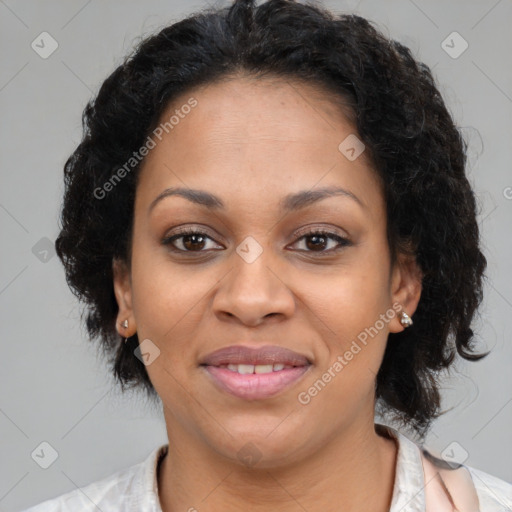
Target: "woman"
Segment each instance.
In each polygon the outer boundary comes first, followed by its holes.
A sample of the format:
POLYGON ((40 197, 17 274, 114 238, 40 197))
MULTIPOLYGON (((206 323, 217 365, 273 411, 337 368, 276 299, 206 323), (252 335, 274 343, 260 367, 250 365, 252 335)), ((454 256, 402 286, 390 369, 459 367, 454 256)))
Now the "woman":
POLYGON ((62 231, 55 244, 72 289, 88 306, 87 329, 102 344, 122 387, 143 387, 151 399, 162 401, 169 441, 140 464, 28 510, 247 511, 499 511, 512 508, 512 485, 474 468, 452 464, 422 449, 398 430, 399 426, 413 428, 422 440, 441 408, 437 377, 459 356, 472 361, 482 358, 473 348, 472 318, 482 298, 482 277, 487 263, 480 249, 474 194, 465 175, 465 146, 426 66, 415 61, 406 47, 385 38, 360 16, 334 16, 318 7, 279 0, 271 0, 257 7, 249 0, 239 0, 228 9, 206 11, 174 24, 142 42, 134 54, 113 72, 84 113, 84 139, 66 163, 62 231), (376 410, 397 427, 375 423, 376 410))

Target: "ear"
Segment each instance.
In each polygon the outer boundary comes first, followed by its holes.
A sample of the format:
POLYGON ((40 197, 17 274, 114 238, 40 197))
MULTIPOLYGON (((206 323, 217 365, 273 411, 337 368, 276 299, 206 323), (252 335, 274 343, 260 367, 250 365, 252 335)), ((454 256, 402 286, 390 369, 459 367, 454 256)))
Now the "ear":
POLYGON ((398 256, 392 271, 391 280, 391 286, 390 290, 393 307, 397 314, 389 323, 389 331, 395 333, 403 331, 405 328, 400 322, 400 312, 404 311, 412 318, 421 297, 423 275, 414 255, 408 255, 401 252, 398 256))
POLYGON ((112 264, 113 274, 113 281, 114 291, 119 310, 116 323, 117 330, 121 336, 128 337, 133 336, 136 332, 136 325, 132 307, 132 296, 131 277, 130 270, 125 262, 120 260, 114 259, 112 264), (127 328, 122 325, 128 319, 128 326, 127 328))

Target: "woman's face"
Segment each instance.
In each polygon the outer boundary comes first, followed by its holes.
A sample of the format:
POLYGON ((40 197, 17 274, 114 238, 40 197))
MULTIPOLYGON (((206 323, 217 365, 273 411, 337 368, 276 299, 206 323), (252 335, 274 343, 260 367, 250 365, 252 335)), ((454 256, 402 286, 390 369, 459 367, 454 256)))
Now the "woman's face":
POLYGON ((375 382, 389 332, 402 331, 396 310, 415 313, 421 287, 416 268, 405 261, 391 269, 386 234, 386 214, 383 193, 376 176, 355 136, 357 132, 325 94, 298 82, 238 79, 194 90, 173 103, 161 121, 174 120, 151 136, 156 144, 145 158, 136 193, 131 270, 115 267, 115 290, 120 309, 118 322, 129 319, 131 330, 123 335, 137 334, 147 358, 149 376, 163 403, 169 438, 243 462, 247 451, 262 467, 293 460, 314 453, 341 434, 373 424, 375 382), (277 374, 239 375, 231 371, 201 365, 210 353, 236 344, 256 349, 275 345, 303 355, 309 364, 277 374), (177 194, 160 195, 166 190, 191 189, 217 198, 202 202, 177 194), (346 192, 315 194, 330 188, 346 192), (282 388, 273 381, 284 382, 289 374, 290 382, 282 388), (184 228, 197 234, 182 234, 184 228))

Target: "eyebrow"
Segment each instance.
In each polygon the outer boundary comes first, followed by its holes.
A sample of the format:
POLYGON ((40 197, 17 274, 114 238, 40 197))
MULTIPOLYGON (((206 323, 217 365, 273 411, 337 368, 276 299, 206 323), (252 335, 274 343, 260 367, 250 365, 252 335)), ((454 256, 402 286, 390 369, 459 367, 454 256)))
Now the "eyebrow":
MULTIPOLYGON (((310 190, 306 190, 290 194, 284 197, 280 202, 280 209, 286 212, 296 211, 309 205, 329 197, 338 196, 346 197, 352 199, 364 209, 368 208, 355 194, 343 188, 332 186, 310 190)), ((225 204, 220 198, 206 191, 195 189, 179 187, 171 187, 166 189, 155 198, 149 206, 148 213, 150 213, 157 204, 166 197, 175 196, 180 196, 194 203, 216 211, 221 210, 225 208, 225 204)))

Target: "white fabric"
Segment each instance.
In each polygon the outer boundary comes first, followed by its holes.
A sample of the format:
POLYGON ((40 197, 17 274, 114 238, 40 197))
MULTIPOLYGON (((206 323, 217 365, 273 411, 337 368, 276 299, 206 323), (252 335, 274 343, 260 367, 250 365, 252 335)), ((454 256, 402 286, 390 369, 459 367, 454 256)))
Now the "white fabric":
MULTIPOLYGON (((159 460, 167 451, 169 445, 165 444, 153 450, 149 456, 142 462, 113 474, 108 477, 39 504, 22 512, 96 512, 100 510, 104 512, 162 512, 159 501, 157 483, 157 465, 159 460)), ((425 491, 429 492, 430 485, 425 486, 425 478, 420 447, 395 429, 378 425, 379 429, 386 431, 398 441, 398 451, 394 487, 390 512, 427 512, 425 491)), ((512 512, 512 484, 468 466, 463 466, 468 469, 477 493, 480 504, 479 512, 512 512)))

